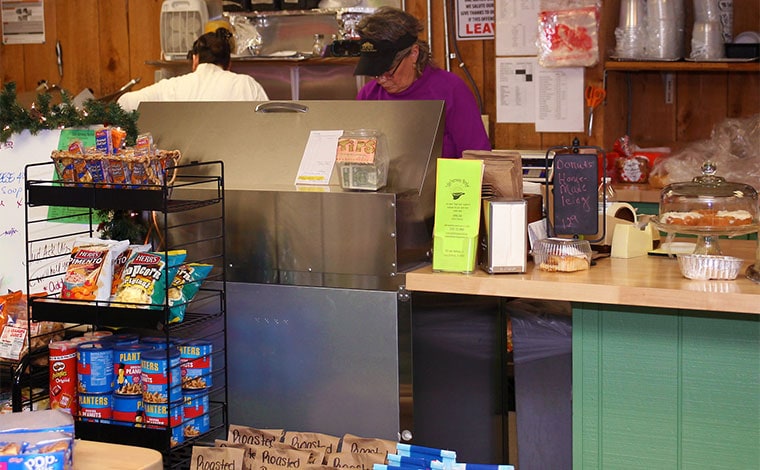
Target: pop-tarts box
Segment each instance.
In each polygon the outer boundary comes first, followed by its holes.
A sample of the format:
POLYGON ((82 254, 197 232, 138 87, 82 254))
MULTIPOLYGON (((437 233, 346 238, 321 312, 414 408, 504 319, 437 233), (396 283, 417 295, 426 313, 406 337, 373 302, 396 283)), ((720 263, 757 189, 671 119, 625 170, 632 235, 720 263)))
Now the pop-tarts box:
POLYGON ((60 410, 42 410, 38 411, 4 414, 0 416, 0 461, 0 469, 15 470, 67 470, 73 467, 73 458, 74 422, 72 415, 60 410))

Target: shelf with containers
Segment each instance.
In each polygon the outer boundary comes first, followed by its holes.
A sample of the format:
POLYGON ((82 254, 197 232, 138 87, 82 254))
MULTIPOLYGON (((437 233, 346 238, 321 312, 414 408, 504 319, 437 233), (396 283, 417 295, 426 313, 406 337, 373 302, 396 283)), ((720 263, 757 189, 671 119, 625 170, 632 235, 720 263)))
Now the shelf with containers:
MULTIPOLYGON (((85 360, 81 348, 73 340, 86 344, 79 336, 102 342, 97 351, 114 350, 110 365, 113 370, 114 386, 107 386, 95 402, 112 407, 104 414, 90 413, 83 408, 89 394, 81 391, 85 376, 75 374, 79 408, 74 407, 76 438, 153 448, 163 453, 165 468, 185 468, 193 445, 209 445, 216 438, 225 438, 228 427, 225 244, 224 169, 221 160, 168 167, 166 172, 173 175, 170 182, 159 185, 134 185, 120 187, 99 183, 70 183, 51 178, 36 178, 41 174, 55 174, 52 162, 26 166, 26 256, 28 292, 33 294, 45 285, 44 295, 29 295, 30 324, 41 322, 62 322, 65 326, 65 340, 74 345, 79 363, 85 360), (78 238, 98 238, 99 210, 126 210, 152 222, 151 252, 169 261, 172 253, 183 252, 186 256, 180 261, 163 263, 161 279, 172 279, 179 265, 204 266, 208 273, 200 282, 196 278, 175 284, 177 292, 192 283, 197 290, 190 300, 171 301, 172 295, 163 295, 163 300, 147 304, 130 301, 62 299, 63 281, 71 254, 71 244, 78 238), (123 367, 117 353, 127 350, 133 342, 143 345, 149 341, 153 348, 136 347, 139 365, 156 364, 157 370, 147 371, 143 367, 141 376, 129 376, 136 369, 123 367), (135 411, 126 414, 116 413, 115 401, 129 397, 119 385, 132 380, 135 411), (162 389, 161 399, 150 399, 157 386, 162 389)), ((59 391, 51 379, 51 398, 59 391)))

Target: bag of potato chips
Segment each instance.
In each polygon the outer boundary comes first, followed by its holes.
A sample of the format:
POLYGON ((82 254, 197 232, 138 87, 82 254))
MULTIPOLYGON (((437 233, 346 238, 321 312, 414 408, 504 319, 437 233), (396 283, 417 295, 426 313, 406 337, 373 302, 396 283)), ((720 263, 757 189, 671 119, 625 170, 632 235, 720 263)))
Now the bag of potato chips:
POLYGON ((200 288, 201 284, 213 267, 213 265, 196 263, 187 263, 179 266, 168 292, 168 300, 170 307, 170 314, 169 323, 181 322, 184 318, 187 303, 191 301, 200 288))
POLYGON ((106 300, 110 299, 113 268, 113 261, 129 244, 129 240, 119 241, 88 238, 75 239, 64 279, 61 294, 61 299, 84 300, 106 300))
POLYGON ((128 307, 159 309, 165 304, 167 289, 175 275, 177 270, 186 257, 186 250, 174 250, 166 252, 136 252, 131 256, 122 272, 122 278, 116 292, 112 297, 111 301, 126 303, 128 307))

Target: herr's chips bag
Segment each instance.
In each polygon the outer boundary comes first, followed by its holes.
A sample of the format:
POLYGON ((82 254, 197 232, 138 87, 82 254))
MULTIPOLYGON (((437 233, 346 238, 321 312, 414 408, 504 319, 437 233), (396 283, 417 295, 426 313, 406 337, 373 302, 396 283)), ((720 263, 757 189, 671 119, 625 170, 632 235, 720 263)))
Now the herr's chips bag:
POLYGON ((170 307, 170 314, 169 323, 177 323, 183 320, 187 305, 197 293, 203 281, 212 269, 214 265, 195 263, 186 263, 179 266, 168 292, 168 299, 170 307))
POLYGON ((118 288, 121 282, 123 271, 127 263, 134 253, 151 251, 151 244, 142 244, 140 245, 130 245, 120 254, 114 259, 111 292, 111 296, 115 295, 118 288))
POLYGON ((176 274, 177 270, 186 257, 186 250, 174 250, 166 252, 136 252, 129 259, 122 273, 122 278, 116 293, 111 297, 112 301, 124 303, 129 307, 159 309, 165 305, 167 289, 176 274))
POLYGON ((64 279, 61 294, 61 299, 84 300, 109 300, 111 293, 111 289, 113 269, 113 261, 129 244, 129 240, 119 241, 88 238, 75 239, 64 279))

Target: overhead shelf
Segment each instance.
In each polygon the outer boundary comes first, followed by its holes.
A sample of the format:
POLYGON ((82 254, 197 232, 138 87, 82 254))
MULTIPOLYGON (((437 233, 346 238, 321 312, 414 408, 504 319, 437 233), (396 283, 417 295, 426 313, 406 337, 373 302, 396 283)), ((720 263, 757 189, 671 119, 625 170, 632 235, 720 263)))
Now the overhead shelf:
POLYGON ((687 61, 683 60, 675 61, 627 61, 607 60, 604 65, 606 71, 620 71, 627 72, 650 71, 677 72, 760 72, 760 62, 722 61, 711 62, 701 61, 687 61))

